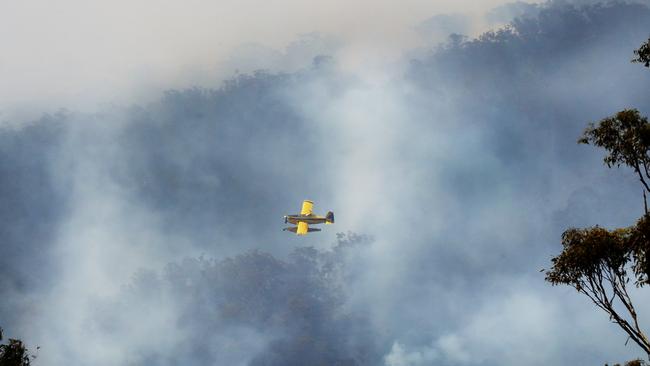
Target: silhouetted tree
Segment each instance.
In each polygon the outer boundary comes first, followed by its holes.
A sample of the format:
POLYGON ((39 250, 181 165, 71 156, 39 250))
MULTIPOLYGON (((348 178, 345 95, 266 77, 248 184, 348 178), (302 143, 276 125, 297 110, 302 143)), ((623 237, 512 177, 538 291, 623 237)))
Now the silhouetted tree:
POLYGON ((619 112, 614 116, 602 119, 596 127, 592 122, 577 142, 585 144, 592 144, 605 149, 610 153, 603 158, 605 163, 608 167, 626 165, 632 168, 639 178, 644 188, 644 192, 650 192, 650 125, 647 118, 640 115, 639 111, 635 109, 628 109, 619 112))
MULTIPOLYGON (((552 269, 546 273, 546 280, 554 285, 563 284, 574 287, 577 291, 585 295, 597 306, 608 314, 611 320, 620 326, 629 336, 636 343, 650 356, 650 341, 639 326, 637 312, 630 297, 626 286, 630 279, 627 273, 636 268, 636 264, 630 265, 637 261, 634 254, 634 238, 637 234, 636 226, 628 228, 616 229, 611 231, 598 227, 582 229, 571 228, 563 233, 562 238, 563 251, 560 255, 552 259, 552 269), (624 307, 619 307, 619 303, 624 307)), ((647 216, 641 219, 645 223, 647 216)), ((643 286, 643 281, 638 283, 643 286)))
MULTIPOLYGON (((26 366, 30 365, 30 357, 26 348, 22 341, 15 339, 8 339, 8 344, 0 344, 0 366, 26 366)), ((0 342, 3 336, 2 328, 0 328, 0 342)), ((35 358, 33 355, 31 358, 35 358)))
MULTIPOLYGON (((644 361, 640 359, 636 359, 636 360, 629 361, 624 364, 624 366, 647 366, 648 364, 644 361)), ((614 366, 621 366, 619 363, 612 365, 614 366)), ((605 366, 608 366, 608 364, 605 364, 605 366)))
MULTIPOLYGON (((580 229, 571 227, 562 234, 563 251, 552 259, 552 269, 546 272, 546 280, 554 285, 563 284, 574 287, 577 291, 585 295, 598 307, 607 313, 612 321, 620 326, 636 344, 640 346, 650 357, 650 340, 639 326, 637 312, 627 290, 630 276, 634 275, 636 287, 641 287, 649 283, 650 267, 648 256, 650 252, 650 220, 646 200, 646 193, 650 193, 650 125, 647 118, 640 115, 639 110, 629 109, 618 112, 615 116, 602 119, 597 125, 591 123, 577 142, 604 148, 608 153, 603 160, 608 167, 625 165, 633 169, 644 188, 643 193, 645 213, 634 226, 612 230, 607 230, 598 226, 580 229)), ((634 53, 641 59, 642 55, 647 55, 647 43, 634 53)), ((627 362, 625 366, 642 365, 641 360, 627 362)))
POLYGON ((647 41, 640 46, 639 49, 635 50, 634 53, 637 57, 632 61, 635 62, 643 63, 645 67, 650 67, 650 37, 647 41))
POLYGON ((598 125, 590 124, 578 142, 597 146, 605 148, 608 152, 603 161, 608 167, 626 165, 634 170, 644 188, 643 192, 645 213, 635 226, 610 232, 610 235, 622 235, 621 239, 625 250, 626 259, 631 261, 633 271, 636 277, 636 285, 641 286, 647 284, 650 278, 650 261, 648 257, 650 250, 650 215, 648 211, 646 200, 646 193, 650 193, 650 124, 647 118, 640 115, 636 109, 620 111, 615 116, 602 119, 598 125))

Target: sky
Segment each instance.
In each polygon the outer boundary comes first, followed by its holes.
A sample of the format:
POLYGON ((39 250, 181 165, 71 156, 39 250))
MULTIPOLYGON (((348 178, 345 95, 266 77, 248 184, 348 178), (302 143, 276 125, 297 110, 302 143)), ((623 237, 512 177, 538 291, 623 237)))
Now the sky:
MULTIPOLYGON (((575 143, 585 126, 627 107, 650 113, 650 71, 630 62, 632 51, 650 36, 650 4, 642 2, 599 3, 585 0, 538 3, 470 2, 275 3, 245 2, 124 2, 0 3, 0 43, 6 46, 0 59, 0 194, 1 198, 0 323, 7 333, 40 348, 35 364, 60 365, 293 365, 316 364, 407 366, 433 365, 606 364, 644 356, 603 314, 571 288, 551 287, 540 272, 561 249, 560 236, 566 228, 598 225, 610 228, 632 225, 642 213, 641 188, 630 170, 605 168, 602 151, 575 143), (302 199, 313 199, 317 212, 335 211, 336 223, 313 235, 298 238, 281 231, 283 215, 299 211, 302 199)), ((638 305, 650 300, 646 288, 632 291, 638 305)))
MULTIPOLYGON (((488 27, 482 13, 502 2, 498 0, 476 2, 464 1, 432 1, 410 0, 397 6, 393 1, 347 1, 310 2, 286 0, 269 3, 258 1, 151 1, 94 1, 69 0, 56 2, 32 0, 23 2, 3 1, 0 5, 2 19, 0 41, 4 49, 0 64, 0 77, 3 81, 0 109, 5 115, 21 113, 20 118, 38 118, 40 111, 29 113, 37 102, 40 109, 53 110, 62 107, 90 110, 102 104, 117 102, 149 101, 161 90, 199 85, 212 88, 235 71, 249 72, 257 68, 300 68, 314 55, 302 55, 293 51, 294 61, 250 60, 256 57, 271 58, 303 35, 322 33, 341 42, 340 57, 349 68, 360 69, 367 67, 368 59, 396 57, 404 50, 419 44, 422 40, 417 30, 418 24, 435 15, 446 14, 474 18, 452 31, 474 34, 488 27), (250 56, 252 46, 259 53, 250 56), (250 59, 243 62, 242 54, 250 59)), ((446 38, 445 29, 439 29, 435 36, 446 38)), ((328 49, 315 52, 332 52, 328 49)))

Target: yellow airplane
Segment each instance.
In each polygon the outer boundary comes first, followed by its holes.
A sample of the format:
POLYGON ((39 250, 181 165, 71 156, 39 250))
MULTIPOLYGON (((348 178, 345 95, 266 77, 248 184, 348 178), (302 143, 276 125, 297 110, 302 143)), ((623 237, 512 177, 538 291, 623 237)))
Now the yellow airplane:
POLYGON ((298 226, 284 228, 283 231, 290 231, 295 233, 298 235, 305 235, 309 232, 321 231, 321 229, 308 227, 309 224, 322 224, 320 223, 330 224, 334 223, 334 213, 330 211, 324 216, 326 217, 314 215, 312 211, 313 203, 311 200, 304 200, 300 214, 294 215, 284 215, 285 223, 290 223, 298 226))

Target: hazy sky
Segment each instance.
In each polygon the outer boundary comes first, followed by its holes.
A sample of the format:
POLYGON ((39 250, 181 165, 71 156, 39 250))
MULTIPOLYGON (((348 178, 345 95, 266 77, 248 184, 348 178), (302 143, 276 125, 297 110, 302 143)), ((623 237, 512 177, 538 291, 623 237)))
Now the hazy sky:
MULTIPOLYGON (((270 2, 252 0, 238 1, 168 1, 141 0, 135 1, 94 1, 70 0, 58 1, 0 1, 0 42, 2 49, 0 60, 0 112, 31 111, 36 103, 50 110, 63 106, 81 108, 102 103, 132 101, 133 96, 145 98, 154 90, 195 85, 211 86, 224 77, 229 77, 237 66, 225 65, 243 44, 257 44, 281 51, 302 34, 320 32, 343 40, 340 62, 351 68, 363 69, 368 61, 381 62, 395 58, 397 54, 422 42, 416 33, 416 25, 437 14, 456 13, 472 17, 471 28, 456 30, 474 34, 485 27, 484 12, 505 1, 431 1, 409 0, 396 5, 394 1, 334 1, 318 2, 285 0, 270 2)), ((265 60, 258 60, 255 67, 270 67, 265 60)), ((246 71, 246 65, 239 65, 240 71, 246 71)))
MULTIPOLYGON (((540 5, 460 2, 276 3, 128 2, 0 3, 0 121, 9 125, 0 129, 0 324, 8 333, 42 347, 36 365, 172 365, 283 365, 328 364, 404 366, 598 364, 626 361, 641 354, 608 319, 572 289, 548 286, 539 272, 560 249, 560 234, 569 226, 617 227, 632 224, 642 211, 639 184, 629 170, 603 168, 601 151, 575 142, 585 125, 627 107, 650 113, 650 71, 630 62, 632 51, 650 34, 650 7, 626 3, 592 6, 594 1, 551 1, 540 5), (334 210, 337 223, 312 236, 298 237, 282 232, 282 215, 296 211, 304 198, 314 199, 318 211, 334 210), (364 245, 341 248, 340 231, 372 235, 364 245), (510 20, 515 31, 471 36, 510 20), (452 32, 469 34, 468 42, 439 44, 452 32)), ((650 300, 646 287, 632 294, 641 304, 650 300)))

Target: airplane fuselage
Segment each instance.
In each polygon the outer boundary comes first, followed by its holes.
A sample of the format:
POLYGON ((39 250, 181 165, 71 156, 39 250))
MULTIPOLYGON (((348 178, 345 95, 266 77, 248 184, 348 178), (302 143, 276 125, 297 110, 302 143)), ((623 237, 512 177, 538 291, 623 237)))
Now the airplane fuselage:
POLYGON ((313 215, 301 215, 297 214, 299 215, 288 215, 286 216, 286 220, 287 222, 295 225, 299 222, 304 222, 311 225, 312 224, 319 224, 326 223, 327 221, 326 217, 319 216, 313 215))

